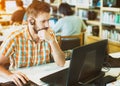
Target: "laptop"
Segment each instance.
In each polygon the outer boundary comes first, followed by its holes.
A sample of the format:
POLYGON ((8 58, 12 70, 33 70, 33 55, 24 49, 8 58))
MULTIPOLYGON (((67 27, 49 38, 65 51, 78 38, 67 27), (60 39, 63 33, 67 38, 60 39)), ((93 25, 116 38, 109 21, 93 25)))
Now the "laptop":
MULTIPOLYGON (((72 56, 70 60, 70 63, 69 68, 64 69, 60 71, 54 73, 44 77, 43 77, 39 79, 48 85, 46 86, 80 86, 82 85, 87 86, 93 82, 97 79, 104 76, 105 73, 101 71, 102 67, 103 67, 104 61, 106 57, 106 55, 108 40, 106 39, 104 40, 102 40, 97 42, 82 46, 76 47, 78 48, 73 49, 72 56)), ((95 85, 89 85, 92 86, 93 86, 95 85)))

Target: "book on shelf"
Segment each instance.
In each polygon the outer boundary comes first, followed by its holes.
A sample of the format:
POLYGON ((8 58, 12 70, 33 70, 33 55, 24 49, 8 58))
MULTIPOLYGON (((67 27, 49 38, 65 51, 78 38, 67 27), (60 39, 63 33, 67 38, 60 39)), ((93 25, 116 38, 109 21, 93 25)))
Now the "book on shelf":
POLYGON ((112 12, 103 12, 102 21, 102 23, 106 24, 119 25, 120 25, 120 14, 119 14, 112 12))
POLYGON ((104 38, 114 41, 120 42, 120 30, 112 29, 103 29, 102 34, 102 38, 104 38))

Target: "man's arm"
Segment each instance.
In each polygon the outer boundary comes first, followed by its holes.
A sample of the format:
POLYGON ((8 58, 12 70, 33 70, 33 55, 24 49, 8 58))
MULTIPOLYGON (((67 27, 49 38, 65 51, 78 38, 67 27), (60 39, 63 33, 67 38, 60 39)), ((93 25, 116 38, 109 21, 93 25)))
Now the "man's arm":
POLYGON ((53 41, 51 41, 49 42, 51 47, 53 57, 56 63, 60 66, 64 66, 65 62, 65 54, 64 53, 60 48, 58 44, 54 39, 53 41))
POLYGON ((8 72, 9 65, 8 64, 10 63, 8 58, 4 56, 1 56, 0 59, 0 75, 1 75, 5 76, 6 74, 6 76, 10 74, 12 73, 9 71, 8 72))
POLYGON ((56 65, 63 66, 64 66, 65 62, 65 54, 64 53, 59 46, 59 45, 54 35, 52 30, 50 29, 46 30, 48 31, 44 30, 38 32, 38 36, 39 36, 41 40, 43 40, 47 41, 50 45, 52 53, 52 55, 54 59, 54 61, 58 64, 56 65))
POLYGON ((9 66, 8 65, 10 62, 9 58, 6 57, 2 55, 0 57, 0 76, 2 76, 10 80, 11 81, 12 81, 18 86, 22 86, 22 84, 23 83, 27 83, 28 80, 30 80, 26 77, 27 76, 19 72, 13 73, 6 68, 9 68, 5 66, 9 66), (22 83, 20 82, 22 81, 22 83))

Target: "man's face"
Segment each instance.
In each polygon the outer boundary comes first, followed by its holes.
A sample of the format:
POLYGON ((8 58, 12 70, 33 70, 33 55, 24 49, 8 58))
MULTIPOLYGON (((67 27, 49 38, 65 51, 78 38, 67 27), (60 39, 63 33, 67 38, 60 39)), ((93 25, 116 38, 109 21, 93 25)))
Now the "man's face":
POLYGON ((48 29, 49 27, 49 22, 50 14, 48 13, 42 13, 38 14, 38 15, 35 19, 35 30, 38 31, 45 29, 48 29))

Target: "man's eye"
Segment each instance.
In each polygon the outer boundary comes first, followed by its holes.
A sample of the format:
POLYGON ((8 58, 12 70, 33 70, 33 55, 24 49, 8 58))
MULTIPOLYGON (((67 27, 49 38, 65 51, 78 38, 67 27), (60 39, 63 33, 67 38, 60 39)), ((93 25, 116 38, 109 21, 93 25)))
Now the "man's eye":
POLYGON ((49 20, 44 20, 40 22, 43 22, 41 23, 49 22, 49 20))
POLYGON ((47 22, 45 21, 45 20, 41 22, 43 23, 47 22))

